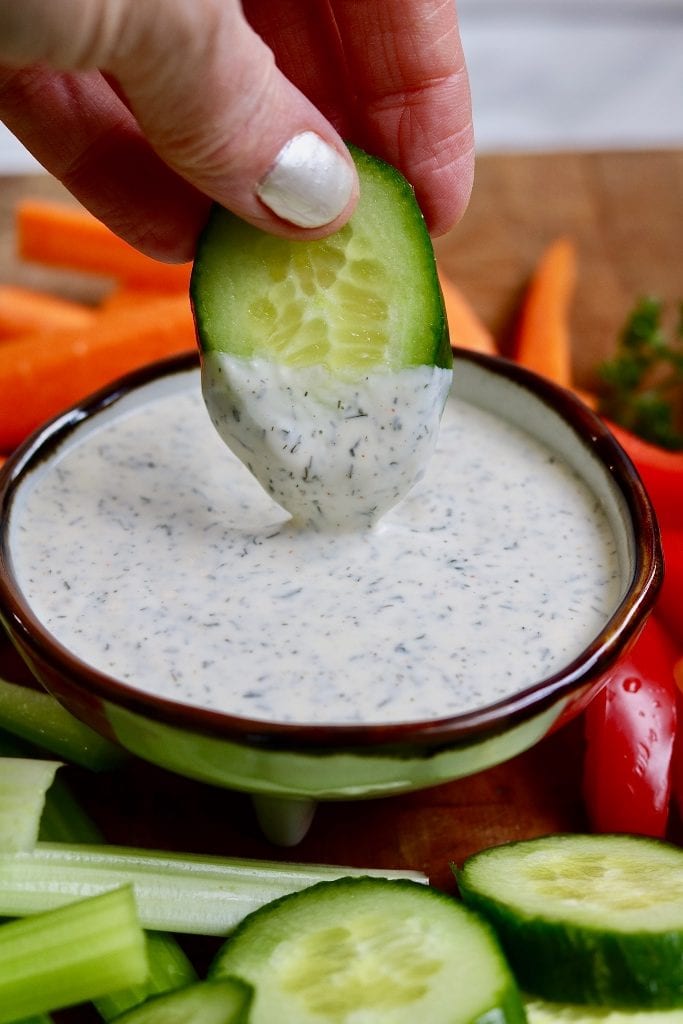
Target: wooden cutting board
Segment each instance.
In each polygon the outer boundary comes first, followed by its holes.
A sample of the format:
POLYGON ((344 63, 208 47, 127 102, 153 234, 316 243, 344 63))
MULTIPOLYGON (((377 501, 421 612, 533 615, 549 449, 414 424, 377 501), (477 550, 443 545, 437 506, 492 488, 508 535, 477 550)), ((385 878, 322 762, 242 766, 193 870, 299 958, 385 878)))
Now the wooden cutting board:
MULTIPOLYGON (((439 259, 505 346, 510 336, 521 291, 544 245, 562 233, 575 238, 579 253, 579 283, 573 317, 575 375, 579 384, 591 386, 596 363, 611 351, 619 329, 635 299, 645 293, 660 295, 672 308, 683 296, 683 152, 485 156, 479 162, 471 205, 460 227, 436 243, 439 259)), ((581 725, 578 721, 510 763, 466 779, 420 793, 369 802, 327 804, 319 809, 310 833, 294 853, 277 850, 260 837, 248 798, 184 780, 136 761, 115 775, 93 777, 72 769, 64 770, 110 841, 182 850, 370 866, 409 867, 426 871, 437 886, 452 888, 449 863, 491 843, 562 830, 586 828, 581 798, 581 725)), ((47 176, 0 179, 0 279, 48 288, 70 296, 94 299, 103 292, 102 282, 18 264, 13 251, 12 210, 21 196, 65 196, 61 187, 47 176)), ((11 679, 28 679, 28 674, 8 646, 0 641, 0 672, 11 679)))

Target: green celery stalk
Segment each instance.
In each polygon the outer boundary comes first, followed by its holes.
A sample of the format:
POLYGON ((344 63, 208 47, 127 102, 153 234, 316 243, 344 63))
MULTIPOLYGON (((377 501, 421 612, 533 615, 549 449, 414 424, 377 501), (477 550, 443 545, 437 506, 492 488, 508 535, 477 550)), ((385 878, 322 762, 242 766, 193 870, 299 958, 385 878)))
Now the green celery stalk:
POLYGON ((0 678, 0 727, 17 736, 68 761, 96 771, 105 770, 120 764, 125 755, 122 750, 70 714, 49 694, 16 684, 0 678))
POLYGON ((162 852, 117 847, 40 843, 30 853, 0 854, 0 915, 16 917, 51 909, 88 895, 128 884, 134 887, 141 923, 146 929, 219 936, 227 934, 249 913, 271 900, 321 881, 352 875, 370 875, 427 882, 426 876, 418 872, 357 869, 336 866, 292 864, 162 852))
MULTIPOLYGON (((198 979, 195 969, 175 939, 163 932, 151 932, 146 934, 149 976, 144 983, 101 997, 94 1001, 98 1013, 106 1022, 143 1003, 149 996, 161 994, 190 984, 198 979)), ((67 785, 58 776, 47 793, 39 831, 40 839, 52 842, 97 844, 103 841, 102 833, 83 810, 67 785)), ((0 730, 0 756, 21 756, 27 753, 27 745, 0 730)), ((48 1018, 37 1019, 20 1024, 52 1024, 48 1018)))
POLYGON ((145 932, 149 967, 149 976, 142 984, 109 994, 93 1001, 100 1016, 107 1022, 113 1021, 124 1013, 141 1005, 150 997, 168 993, 182 988, 198 980, 193 966, 175 939, 164 932, 145 932))
POLYGON ((123 986, 140 984, 146 977, 148 969, 144 936, 138 920, 132 887, 124 887, 100 895, 74 902, 55 910, 8 923, 0 927, 0 1024, 11 1024, 23 1018, 77 1004, 100 996, 123 986))
POLYGON ((47 790, 51 786, 60 762, 18 757, 4 757, 0 758, 0 851, 14 852, 31 850, 36 843, 47 790))

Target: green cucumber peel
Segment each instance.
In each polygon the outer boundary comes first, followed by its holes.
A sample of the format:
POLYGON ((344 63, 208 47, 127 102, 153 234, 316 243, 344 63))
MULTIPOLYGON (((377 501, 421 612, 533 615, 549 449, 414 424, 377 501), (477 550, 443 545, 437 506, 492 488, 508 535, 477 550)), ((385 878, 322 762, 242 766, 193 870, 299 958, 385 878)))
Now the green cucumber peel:
POLYGON ((248 1024, 248 1010, 252 994, 250 988, 236 979, 224 978, 201 981, 165 995, 153 998, 130 1012, 116 1018, 116 1024, 248 1024))
POLYGON ((635 1010, 663 1010, 683 1006, 683 849, 642 835, 552 835, 498 846, 474 854, 454 871, 464 902, 491 922, 522 988, 534 996, 557 1003, 604 1006, 635 1010))
POLYGON ((238 977, 253 988, 254 995, 248 1024, 342 1024, 357 1020, 367 1024, 410 1024, 422 1020, 437 1024, 524 1024, 525 1016, 518 989, 494 935, 487 924, 444 893, 410 881, 357 877, 321 883, 273 902, 247 917, 218 953, 210 971, 210 977, 238 977))
POLYGON ((221 351, 246 359, 259 357, 297 367, 320 365, 355 379, 374 367, 394 371, 417 364, 451 368, 452 354, 432 243, 411 186, 394 167, 350 145, 360 180, 360 202, 348 223, 333 235, 314 241, 292 241, 265 233, 215 205, 197 247, 190 288, 199 344, 202 351, 221 351))

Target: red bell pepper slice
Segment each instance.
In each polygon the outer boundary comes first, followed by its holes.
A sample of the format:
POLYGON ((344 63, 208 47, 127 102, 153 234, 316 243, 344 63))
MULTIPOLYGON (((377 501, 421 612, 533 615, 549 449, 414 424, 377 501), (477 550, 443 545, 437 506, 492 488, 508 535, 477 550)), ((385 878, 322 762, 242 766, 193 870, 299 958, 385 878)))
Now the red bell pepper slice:
POLYGON ((611 422, 607 422, 607 426, 635 464, 651 499, 660 525, 664 529, 683 530, 683 452, 668 451, 651 444, 611 422))
POLYGON ((666 631, 654 617, 650 616, 641 634, 630 651, 618 662, 608 682, 588 706, 584 714, 586 748, 584 758, 583 789, 586 808, 592 828, 600 832, 624 832, 663 837, 667 828, 672 781, 672 759, 677 716, 675 683, 673 674, 676 652, 666 631))
MULTIPOLYGON (((679 652, 683 654, 683 522, 680 530, 662 529, 662 543, 664 559, 664 580, 656 605, 656 614, 659 621, 664 625, 679 648, 679 652)), ((683 520, 683 506, 680 513, 683 520)))

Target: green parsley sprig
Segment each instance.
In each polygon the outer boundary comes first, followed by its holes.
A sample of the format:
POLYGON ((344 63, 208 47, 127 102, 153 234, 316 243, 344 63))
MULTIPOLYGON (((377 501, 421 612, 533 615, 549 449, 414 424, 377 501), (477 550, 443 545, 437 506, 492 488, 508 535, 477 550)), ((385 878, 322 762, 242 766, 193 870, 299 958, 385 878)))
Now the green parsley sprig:
POLYGON ((615 422, 653 444, 671 450, 683 450, 683 303, 680 308, 678 322, 672 337, 668 336, 662 324, 664 309, 662 301, 652 297, 646 297, 639 300, 629 317, 621 334, 615 356, 601 365, 598 371, 604 385, 599 411, 615 422))

